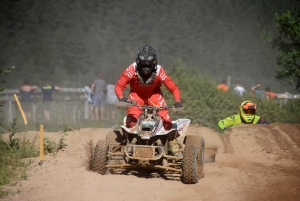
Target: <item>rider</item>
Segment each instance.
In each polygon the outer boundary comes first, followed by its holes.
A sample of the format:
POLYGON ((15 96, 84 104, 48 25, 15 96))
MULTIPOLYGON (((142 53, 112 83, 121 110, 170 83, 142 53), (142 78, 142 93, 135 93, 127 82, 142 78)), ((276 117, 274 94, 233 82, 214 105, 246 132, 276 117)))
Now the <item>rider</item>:
POLYGON ((255 115, 256 109, 256 104, 251 101, 247 100, 243 102, 242 102, 239 109, 240 109, 240 113, 226 118, 219 121, 218 124, 219 128, 224 131, 228 130, 231 126, 237 125, 242 123, 251 124, 269 124, 269 123, 259 116, 255 115))
MULTIPOLYGON (((180 102, 180 93, 179 89, 171 78, 169 77, 161 66, 157 64, 157 57, 156 52, 154 48, 148 45, 146 45, 140 49, 137 56, 136 61, 129 66, 126 70, 124 70, 117 83, 115 87, 115 92, 120 102, 126 102, 127 100, 123 95, 123 90, 130 84, 130 91, 128 99, 136 102, 138 106, 142 106, 146 104, 150 106, 156 106, 161 107, 167 105, 162 94, 161 88, 162 82, 171 93, 172 93, 175 100, 175 108, 181 108, 182 106, 180 102)), ((128 107, 127 112, 126 127, 133 128, 136 124, 139 117, 143 112, 137 106, 133 106, 129 108, 128 107)), ((163 122, 164 129, 168 130, 172 129, 172 121, 168 113, 168 109, 163 109, 158 112, 158 115, 162 118, 163 122)), ((168 139, 170 143, 170 149, 173 154, 178 157, 183 157, 176 139, 176 136, 172 136, 168 135, 168 139)))

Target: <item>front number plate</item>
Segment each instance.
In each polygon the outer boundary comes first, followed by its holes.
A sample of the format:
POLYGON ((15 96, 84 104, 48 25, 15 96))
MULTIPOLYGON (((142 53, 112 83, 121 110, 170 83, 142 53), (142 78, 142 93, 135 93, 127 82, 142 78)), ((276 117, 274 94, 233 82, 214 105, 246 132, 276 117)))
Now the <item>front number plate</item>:
POLYGON ((135 152, 134 156, 136 157, 149 158, 153 158, 153 148, 151 147, 135 147, 135 152))

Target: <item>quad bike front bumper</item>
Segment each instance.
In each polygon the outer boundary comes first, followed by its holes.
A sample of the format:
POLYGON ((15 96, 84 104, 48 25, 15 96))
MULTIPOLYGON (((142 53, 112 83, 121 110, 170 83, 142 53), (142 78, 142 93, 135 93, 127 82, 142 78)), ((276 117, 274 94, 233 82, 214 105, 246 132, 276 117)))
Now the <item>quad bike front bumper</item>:
MULTIPOLYGON (((156 169, 176 172, 181 174, 183 169, 179 168, 181 164, 181 159, 177 157, 169 155, 166 154, 163 147, 161 146, 157 146, 135 145, 126 145, 124 148, 124 153, 122 153, 122 155, 126 158, 123 158, 127 161, 125 164, 125 160, 123 163, 115 164, 108 164, 107 163, 106 168, 135 168, 156 169), (171 160, 175 162, 173 163, 167 162, 171 160)), ((113 156, 121 156, 121 152, 117 153, 113 153, 109 152, 108 155, 113 156)))

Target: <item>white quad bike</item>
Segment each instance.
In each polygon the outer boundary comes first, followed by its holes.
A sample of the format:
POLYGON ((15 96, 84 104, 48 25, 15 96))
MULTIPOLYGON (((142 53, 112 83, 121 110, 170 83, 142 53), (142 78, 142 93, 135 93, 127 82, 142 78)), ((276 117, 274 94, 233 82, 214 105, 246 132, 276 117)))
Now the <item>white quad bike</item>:
MULTIPOLYGON (((179 119, 175 121, 172 121, 172 129, 166 131, 163 126, 161 118, 157 113, 160 110, 165 109, 180 114, 184 114, 183 108, 178 109, 173 106, 175 105, 160 107, 144 105, 145 106, 138 106, 142 110, 142 114, 139 119, 135 127, 131 128, 127 128, 125 125, 126 117, 124 119, 124 124, 121 128, 121 130, 113 130, 108 133, 105 140, 99 140, 95 146, 94 153, 92 160, 92 171, 104 175, 108 169, 125 169, 132 168, 137 169, 141 168, 148 169, 155 169, 162 170, 167 177, 180 177, 183 183, 190 184, 197 183, 202 176, 202 174, 204 163, 204 157, 205 147, 203 137, 196 135, 191 135, 187 134, 184 138, 183 142, 184 146, 178 142, 184 157, 176 157, 169 150, 168 135, 180 136, 188 127, 190 120, 188 119, 179 119)), ((119 102, 116 106, 116 108, 127 108, 133 106, 137 106, 134 102, 119 102)))

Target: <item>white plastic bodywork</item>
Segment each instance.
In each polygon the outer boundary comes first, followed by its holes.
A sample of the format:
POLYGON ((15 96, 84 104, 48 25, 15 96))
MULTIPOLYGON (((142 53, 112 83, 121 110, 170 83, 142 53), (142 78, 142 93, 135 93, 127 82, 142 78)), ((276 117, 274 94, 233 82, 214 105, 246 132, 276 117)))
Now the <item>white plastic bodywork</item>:
MULTIPOLYGON (((165 130, 162 124, 162 121, 160 120, 157 126, 153 131, 153 136, 156 135, 165 135, 172 131, 177 130, 178 134, 181 136, 187 129, 191 121, 190 119, 185 119, 181 118, 174 121, 172 121, 172 125, 173 125, 171 130, 165 130)), ((124 119, 124 123, 121 127, 129 133, 136 134, 138 134, 138 130, 136 127, 136 126, 132 128, 128 128, 124 125, 126 125, 126 116, 124 119)), ((138 121, 137 124, 135 125, 138 125, 138 121)))

